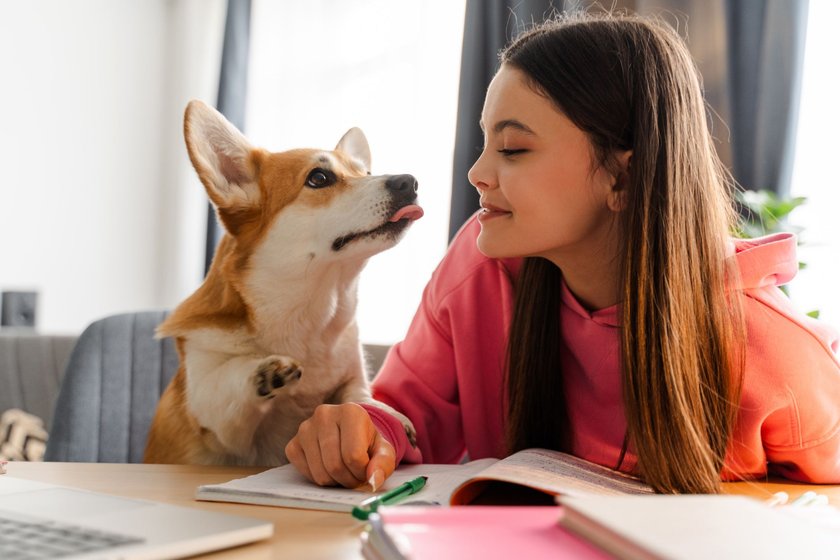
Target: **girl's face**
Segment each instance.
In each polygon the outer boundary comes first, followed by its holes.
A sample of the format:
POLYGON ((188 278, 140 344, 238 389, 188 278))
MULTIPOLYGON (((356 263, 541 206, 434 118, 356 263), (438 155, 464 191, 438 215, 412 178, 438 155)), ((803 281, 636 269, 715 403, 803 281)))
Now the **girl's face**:
POLYGON ((481 123, 485 136, 485 144, 481 155, 467 175, 480 194, 482 210, 478 217, 481 227, 477 248, 489 257, 542 256, 562 267, 585 257, 609 256, 614 248, 606 245, 615 241, 614 215, 621 209, 620 192, 614 188, 615 178, 602 167, 595 168, 592 147, 587 135, 573 124, 549 99, 537 93, 527 84, 524 72, 504 64, 490 84, 484 105, 481 123))

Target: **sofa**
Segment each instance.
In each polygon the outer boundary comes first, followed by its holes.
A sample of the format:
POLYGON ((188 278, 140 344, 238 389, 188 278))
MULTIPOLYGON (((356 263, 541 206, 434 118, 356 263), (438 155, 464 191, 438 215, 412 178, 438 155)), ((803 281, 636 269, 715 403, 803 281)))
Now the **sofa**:
POLYGON ((77 336, 65 335, 42 335, 29 328, 1 328, 0 333, 0 459, 13 460, 38 460, 43 457, 47 436, 47 427, 51 425, 54 406, 60 389, 61 381, 77 336))

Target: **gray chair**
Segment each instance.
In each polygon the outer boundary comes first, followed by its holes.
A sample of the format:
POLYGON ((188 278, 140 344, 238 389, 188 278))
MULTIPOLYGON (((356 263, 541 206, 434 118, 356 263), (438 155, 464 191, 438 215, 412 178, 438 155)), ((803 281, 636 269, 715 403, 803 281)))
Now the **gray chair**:
POLYGON ((178 357, 173 339, 154 339, 154 330, 165 318, 167 311, 146 311, 110 316, 92 323, 80 336, 70 358, 56 403, 45 455, 46 461, 141 463, 148 431, 160 396, 177 369, 178 357))

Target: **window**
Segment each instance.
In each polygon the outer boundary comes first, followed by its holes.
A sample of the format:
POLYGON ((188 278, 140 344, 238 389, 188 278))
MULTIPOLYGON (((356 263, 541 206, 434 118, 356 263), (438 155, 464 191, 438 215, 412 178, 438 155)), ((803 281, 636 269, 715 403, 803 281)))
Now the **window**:
POLYGON ((791 223, 805 227, 800 239, 799 259, 808 265, 791 284, 791 296, 797 307, 804 311, 819 310, 821 318, 836 328, 840 328, 840 177, 836 170, 836 162, 839 154, 840 106, 837 102, 837 93, 840 88, 840 79, 836 70, 836 56, 840 49, 840 40, 835 29, 835 23, 840 17, 840 4, 829 0, 813 0, 809 6, 809 11, 797 138, 791 190, 793 195, 808 197, 807 203, 792 213, 791 223))
POLYGON ((362 342, 390 344, 403 338, 429 276, 446 249, 464 9, 464 0, 431 0, 420 2, 401 0, 373 0, 362 2, 330 0, 297 3, 256 0, 253 4, 246 132, 254 144, 276 151, 300 147, 332 148, 346 130, 355 125, 364 131, 371 147, 374 174, 410 173, 418 179, 420 202, 426 215, 413 225, 400 244, 370 260, 360 279, 358 316, 362 342))

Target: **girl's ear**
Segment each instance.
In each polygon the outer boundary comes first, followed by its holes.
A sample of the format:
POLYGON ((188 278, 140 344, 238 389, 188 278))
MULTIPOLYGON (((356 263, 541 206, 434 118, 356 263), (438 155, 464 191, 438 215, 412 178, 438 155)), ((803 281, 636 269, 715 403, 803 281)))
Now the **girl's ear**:
POLYGON ((611 190, 608 197, 608 205, 611 210, 615 212, 619 212, 625 209, 627 204, 627 190, 629 187, 630 168, 632 160, 632 150, 627 150, 616 155, 617 170, 614 179, 611 190))

